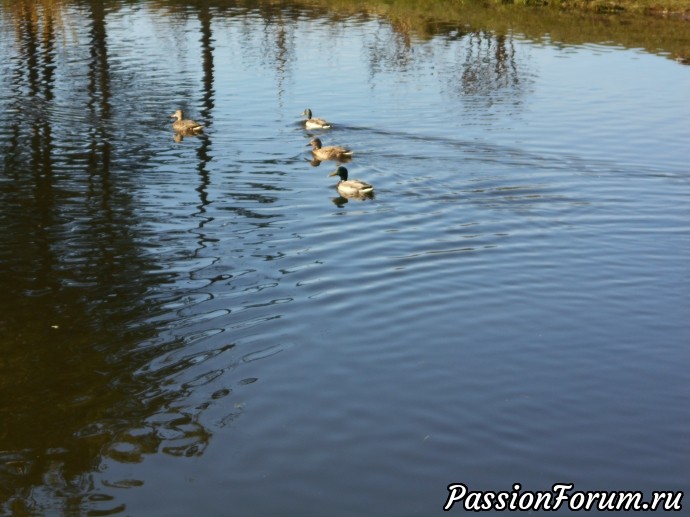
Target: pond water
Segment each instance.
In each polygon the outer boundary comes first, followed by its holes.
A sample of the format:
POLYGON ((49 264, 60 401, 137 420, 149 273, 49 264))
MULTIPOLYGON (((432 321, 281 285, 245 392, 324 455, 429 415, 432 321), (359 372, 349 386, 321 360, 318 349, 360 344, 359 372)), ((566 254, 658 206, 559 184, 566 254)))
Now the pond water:
POLYGON ((384 17, 295 4, 204 2, 0 2, 0 237, 0 514, 180 515, 440 515, 451 483, 464 483, 472 490, 550 490, 554 483, 573 483, 577 490, 678 491, 690 484, 690 70, 663 48, 653 52, 604 40, 577 44, 446 21, 424 36, 384 17), (374 199, 343 199, 335 191, 334 162, 312 163, 308 141, 313 137, 355 150, 349 173, 375 185, 374 199), (178 108, 207 127, 202 135, 175 137, 169 115, 178 108), (300 114, 306 108, 334 123, 331 130, 306 131, 300 114))

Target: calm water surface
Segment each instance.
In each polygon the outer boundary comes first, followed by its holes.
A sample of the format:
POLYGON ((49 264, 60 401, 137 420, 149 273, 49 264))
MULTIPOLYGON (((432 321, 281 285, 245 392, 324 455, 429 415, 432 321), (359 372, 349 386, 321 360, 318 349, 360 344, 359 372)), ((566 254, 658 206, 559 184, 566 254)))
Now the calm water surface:
POLYGON ((440 515, 451 483, 464 483, 474 490, 548 489, 559 481, 587 490, 688 490, 690 469, 690 68, 664 56, 610 44, 571 45, 449 24, 423 40, 380 18, 289 6, 236 7, 213 3, 75 3, 41 9, 0 2, 0 267, 0 512, 10 515, 440 515), (349 171, 376 186, 375 200, 340 200, 329 161, 313 166, 300 114, 307 107, 336 125, 318 134, 326 145, 341 144, 356 150, 349 171), (168 115, 179 108, 208 127, 200 137, 173 138, 168 115))

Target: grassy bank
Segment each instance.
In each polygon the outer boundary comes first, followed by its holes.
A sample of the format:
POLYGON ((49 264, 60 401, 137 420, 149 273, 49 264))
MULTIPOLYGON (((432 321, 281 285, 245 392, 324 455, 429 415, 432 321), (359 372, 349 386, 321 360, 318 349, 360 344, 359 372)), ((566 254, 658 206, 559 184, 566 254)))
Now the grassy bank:
POLYGON ((486 30, 500 34, 518 34, 535 41, 547 39, 553 43, 569 45, 593 44, 612 45, 643 49, 651 53, 665 55, 686 64, 690 63, 690 0, 620 0, 626 7, 614 7, 613 2, 618 0, 385 0, 308 0, 301 3, 333 13, 356 15, 363 12, 388 19, 398 31, 424 40, 441 33, 456 30, 486 30))
POLYGON ((678 16, 682 17, 690 15, 690 3, 686 0, 509 0, 505 1, 499 0, 488 0, 491 4, 511 4, 531 6, 548 6, 560 9, 590 11, 609 13, 632 12, 668 16, 678 16))
MULTIPOLYGON (((650 14, 666 16, 673 16, 688 17, 690 14, 690 2, 683 0, 555 0, 552 4, 558 8, 571 9, 576 9, 600 12, 630 12, 650 14)), ((549 4, 549 0, 518 0, 514 3, 522 3, 529 5, 533 2, 539 2, 543 1, 549 4)))
MULTIPOLYGON (((615 45, 662 55, 690 65, 690 0, 106 0, 104 4, 114 6, 124 3, 147 3, 156 8, 186 12, 189 8, 240 9, 255 10, 269 17, 290 13, 294 16, 325 16, 335 21, 348 16, 374 16, 388 20, 399 33, 411 38, 426 39, 442 34, 486 31, 497 34, 516 34, 537 41, 547 40, 555 44, 572 45, 590 44, 615 45)), ((21 19, 30 10, 35 18, 39 12, 51 12, 59 27, 61 8, 77 2, 73 0, 0 0, 9 12, 21 19)))
MULTIPOLYGON (((345 5, 349 4, 363 8, 374 8, 378 11, 392 12, 401 11, 410 13, 415 12, 428 16, 445 18, 454 11, 483 7, 500 8, 516 6, 554 10, 559 10, 604 13, 623 13, 648 14, 660 16, 681 18, 690 21, 690 0, 439 0, 435 1, 415 0, 369 0, 365 2, 353 0, 335 0, 327 3, 345 5)), ((317 0, 315 3, 324 3, 317 0)))

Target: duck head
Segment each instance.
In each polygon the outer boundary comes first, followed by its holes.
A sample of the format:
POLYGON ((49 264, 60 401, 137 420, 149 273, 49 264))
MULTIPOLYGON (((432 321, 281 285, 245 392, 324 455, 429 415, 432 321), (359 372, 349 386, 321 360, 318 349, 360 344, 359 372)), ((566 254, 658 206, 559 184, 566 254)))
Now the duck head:
POLYGON ((348 177, 348 172, 347 168, 343 166, 339 166, 335 171, 330 174, 329 173, 329 177, 335 176, 339 176, 340 177, 342 181, 347 181, 348 177))
POLYGON ((312 146, 314 150, 315 149, 321 149, 322 147, 322 143, 320 139, 318 138, 314 138, 306 145, 308 146, 312 146))

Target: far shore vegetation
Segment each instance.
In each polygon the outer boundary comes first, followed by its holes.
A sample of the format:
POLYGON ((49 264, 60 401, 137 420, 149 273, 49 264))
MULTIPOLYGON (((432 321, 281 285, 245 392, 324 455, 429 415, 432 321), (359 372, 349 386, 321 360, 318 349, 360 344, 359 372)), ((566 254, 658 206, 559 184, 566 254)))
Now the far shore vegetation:
MULTIPOLYGON (((256 10, 270 16, 286 8, 328 17, 334 20, 349 16, 374 16, 389 20, 396 31, 410 38, 427 39, 440 34, 486 31, 497 34, 513 34, 534 40, 566 45, 596 44, 601 45, 616 45, 666 56, 681 63, 690 64, 690 0, 109 0, 102 0, 97 4, 108 5, 147 3, 164 11, 186 12, 189 8, 238 9, 256 10)), ((62 11, 65 6, 80 3, 72 0, 0 0, 0 4, 6 12, 14 12, 18 19, 49 13, 55 25, 63 27, 62 11)))
POLYGON ((618 45, 633 49, 643 49, 651 53, 666 55, 684 64, 690 64, 690 0, 430 0, 368 0, 364 2, 357 0, 305 0, 297 3, 321 7, 340 14, 365 12, 386 18, 400 31, 424 39, 454 26, 471 30, 487 30, 500 34, 518 34, 529 39, 567 45, 595 44, 618 45))
MULTIPOLYGON (((611 13, 627 12, 640 13, 668 16, 678 16, 690 19, 690 0, 453 0, 444 2, 431 2, 431 6, 448 6, 473 4, 497 7, 509 5, 532 7, 547 7, 551 9, 566 10, 577 10, 590 12, 611 13)), ((388 2, 381 2, 394 6, 416 6, 423 9, 430 4, 422 0, 392 0, 388 2)))

